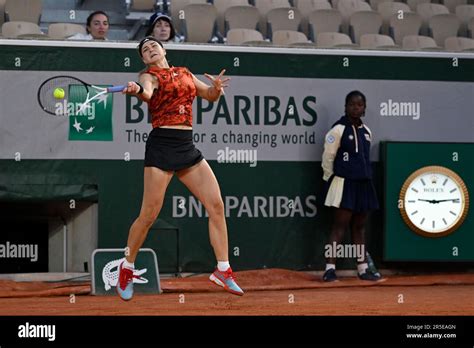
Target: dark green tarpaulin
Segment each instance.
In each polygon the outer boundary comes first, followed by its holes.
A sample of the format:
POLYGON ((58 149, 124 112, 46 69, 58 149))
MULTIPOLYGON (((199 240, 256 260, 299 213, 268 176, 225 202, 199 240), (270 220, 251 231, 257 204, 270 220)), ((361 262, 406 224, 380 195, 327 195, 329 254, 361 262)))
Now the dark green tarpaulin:
POLYGON ((26 184, 0 184, 0 201, 29 202, 36 201, 52 201, 70 200, 72 199, 86 201, 97 201, 98 197, 98 190, 97 185, 83 184, 72 185, 70 184, 26 184))

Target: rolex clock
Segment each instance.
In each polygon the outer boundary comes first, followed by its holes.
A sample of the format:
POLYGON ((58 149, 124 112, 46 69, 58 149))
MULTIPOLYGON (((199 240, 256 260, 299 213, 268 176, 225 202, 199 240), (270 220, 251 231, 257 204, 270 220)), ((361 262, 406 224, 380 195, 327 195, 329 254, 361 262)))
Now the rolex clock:
POLYGON ((399 199, 399 206, 402 217, 404 221, 413 232, 425 237, 442 237, 452 233, 461 226, 468 213, 469 205, 469 196, 467 188, 464 182, 460 176, 450 169, 440 166, 427 166, 414 171, 405 181, 401 189, 399 199))

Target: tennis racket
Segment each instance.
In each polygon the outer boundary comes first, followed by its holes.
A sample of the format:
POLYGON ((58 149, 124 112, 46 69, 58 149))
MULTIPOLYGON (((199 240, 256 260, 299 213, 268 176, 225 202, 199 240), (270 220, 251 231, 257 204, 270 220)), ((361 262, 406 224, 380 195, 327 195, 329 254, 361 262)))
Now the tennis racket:
POLYGON ((57 116, 68 116, 72 114, 77 115, 83 113, 89 107, 91 102, 104 96, 108 93, 113 93, 120 92, 127 86, 123 85, 114 86, 106 88, 92 85, 74 77, 73 76, 54 76, 44 81, 39 88, 37 96, 39 105, 46 113, 57 116), (85 100, 82 102, 76 103, 75 107, 63 107, 72 97, 76 100, 85 100), (64 90, 64 96, 58 97, 54 95, 58 88, 64 90))

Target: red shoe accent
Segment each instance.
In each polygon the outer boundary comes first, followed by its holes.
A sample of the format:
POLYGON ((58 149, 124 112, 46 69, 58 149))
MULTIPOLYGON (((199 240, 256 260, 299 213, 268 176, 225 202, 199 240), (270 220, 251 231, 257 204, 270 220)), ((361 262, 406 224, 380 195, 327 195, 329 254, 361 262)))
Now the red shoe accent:
POLYGON ((123 268, 123 262, 120 266, 119 275, 119 284, 118 284, 122 290, 126 290, 125 289, 130 282, 133 281, 133 276, 134 278, 133 272, 134 271, 127 268, 123 268))
POLYGON ((218 272, 224 275, 225 279, 232 278, 230 279, 236 280, 236 279, 230 266, 225 272, 220 272, 220 271, 218 272))
POLYGON ((210 279, 212 282, 223 287, 225 290, 235 295, 242 296, 243 292, 240 288, 240 291, 236 291, 230 287, 228 286, 227 282, 230 278, 234 284, 238 287, 237 283, 235 282, 236 278, 233 273, 232 269, 230 267, 224 272, 219 271, 217 267, 212 275, 213 276, 222 284, 217 284, 214 280, 210 279))

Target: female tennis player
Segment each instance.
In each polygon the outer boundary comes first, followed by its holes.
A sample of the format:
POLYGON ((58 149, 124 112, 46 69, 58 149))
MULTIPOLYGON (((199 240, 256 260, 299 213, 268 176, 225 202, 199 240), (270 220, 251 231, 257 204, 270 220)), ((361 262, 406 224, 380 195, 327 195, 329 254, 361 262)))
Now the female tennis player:
POLYGON ((140 214, 130 228, 125 261, 119 266, 119 283, 116 288, 122 300, 130 300, 133 295, 133 274, 135 258, 148 233, 149 229, 155 221, 161 209, 167 187, 174 173, 203 204, 209 216, 209 231, 210 241, 217 259, 217 267, 209 279, 234 295, 243 295, 243 291, 236 283, 229 263, 227 230, 223 203, 218 182, 207 162, 192 142, 192 104, 196 95, 213 102, 219 99, 229 78, 223 78, 225 69, 216 77, 204 74, 213 84, 210 86, 199 80, 186 67, 170 67, 166 59, 166 51, 160 41, 153 37, 146 37, 139 43, 138 52, 147 67, 139 76, 139 83, 130 81, 123 92, 140 98, 147 103, 151 114, 153 128, 146 143, 144 177, 144 194, 140 214))

